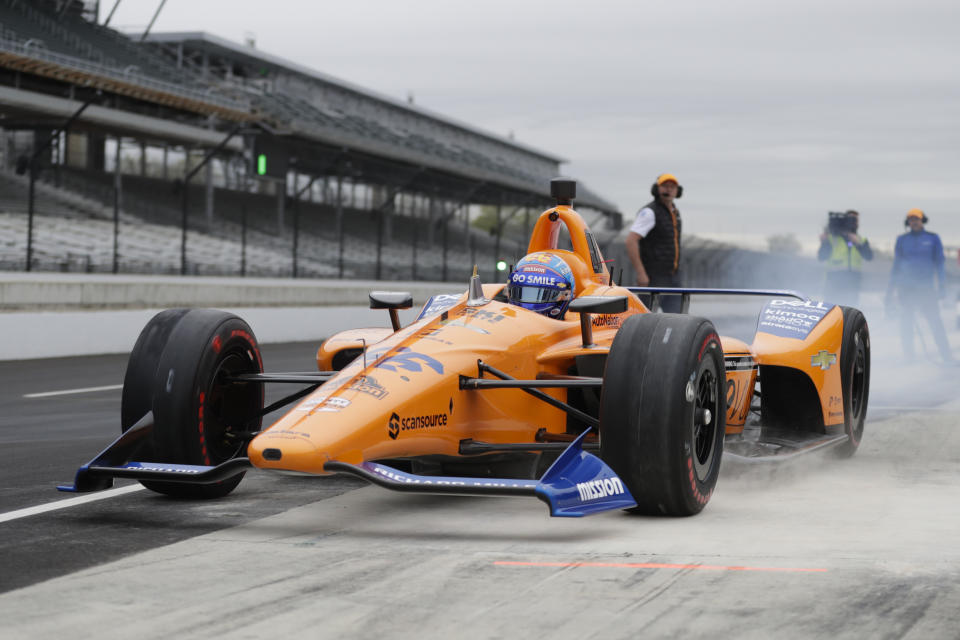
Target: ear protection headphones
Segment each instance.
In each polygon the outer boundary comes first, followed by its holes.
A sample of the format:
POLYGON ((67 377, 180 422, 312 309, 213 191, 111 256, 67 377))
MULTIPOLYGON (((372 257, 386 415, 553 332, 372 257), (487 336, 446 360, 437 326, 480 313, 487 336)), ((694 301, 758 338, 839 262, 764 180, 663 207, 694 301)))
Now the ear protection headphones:
MULTIPOLYGON (((927 223, 929 219, 927 215, 923 213, 921 220, 923 224, 927 224, 927 223)), ((909 226, 909 220, 911 216, 907 216, 904 221, 904 226, 909 226)))
MULTIPOLYGON (((657 182, 654 182, 651 187, 650 191, 652 196, 656 198, 660 198, 659 185, 657 182)), ((678 198, 682 197, 683 191, 683 187, 678 184, 677 187, 677 195, 674 197, 678 198)))

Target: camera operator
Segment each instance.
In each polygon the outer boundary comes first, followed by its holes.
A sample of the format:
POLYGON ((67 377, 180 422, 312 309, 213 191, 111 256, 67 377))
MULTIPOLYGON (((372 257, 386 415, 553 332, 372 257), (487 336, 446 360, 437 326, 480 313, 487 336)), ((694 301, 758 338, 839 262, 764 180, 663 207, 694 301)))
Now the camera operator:
POLYGON ((853 209, 843 213, 833 212, 828 213, 828 226, 820 236, 821 243, 818 254, 818 260, 827 262, 824 298, 827 301, 858 307, 862 273, 863 260, 872 260, 873 252, 867 239, 858 235, 859 213, 853 209))

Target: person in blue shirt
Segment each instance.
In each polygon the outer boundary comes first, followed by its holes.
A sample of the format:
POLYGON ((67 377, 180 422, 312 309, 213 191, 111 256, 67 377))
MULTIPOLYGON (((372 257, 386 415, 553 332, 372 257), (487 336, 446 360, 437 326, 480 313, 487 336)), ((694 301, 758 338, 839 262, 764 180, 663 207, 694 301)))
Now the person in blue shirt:
POLYGON ((888 290, 888 298, 892 300, 895 294, 900 306, 900 326, 903 349, 906 356, 911 359, 914 354, 914 317, 917 311, 925 317, 944 362, 953 363, 954 359, 946 335, 940 314, 939 301, 945 294, 944 252, 940 236, 925 230, 924 225, 929 220, 921 209, 911 209, 907 214, 905 224, 910 230, 897 238, 893 265, 888 290))

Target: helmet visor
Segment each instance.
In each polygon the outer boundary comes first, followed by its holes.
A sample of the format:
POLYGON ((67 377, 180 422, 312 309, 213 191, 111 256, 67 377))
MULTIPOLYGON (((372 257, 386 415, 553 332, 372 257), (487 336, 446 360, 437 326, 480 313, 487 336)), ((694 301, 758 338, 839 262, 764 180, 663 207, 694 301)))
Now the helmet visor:
POLYGON ((543 303, 552 302, 566 298, 560 294, 566 294, 569 292, 558 289, 551 288, 528 286, 523 286, 516 284, 509 285, 509 298, 512 302, 533 303, 543 303))

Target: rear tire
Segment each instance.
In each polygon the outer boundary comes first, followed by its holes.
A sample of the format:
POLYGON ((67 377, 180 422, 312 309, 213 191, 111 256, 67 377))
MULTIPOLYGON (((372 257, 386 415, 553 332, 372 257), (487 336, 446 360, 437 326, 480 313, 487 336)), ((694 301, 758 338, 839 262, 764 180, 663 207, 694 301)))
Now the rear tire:
POLYGON ((862 439, 868 404, 870 373, 870 342, 868 326, 862 312, 852 307, 841 307, 843 314, 843 333, 840 358, 845 430, 849 440, 835 449, 840 457, 850 457, 856 452, 862 439))
POLYGON ((652 515, 687 516, 700 512, 710 499, 719 474, 726 418, 724 361, 721 344, 713 325, 706 319, 676 314, 640 314, 629 318, 616 335, 605 367, 600 414, 600 456, 623 480, 637 503, 635 512, 652 515))

